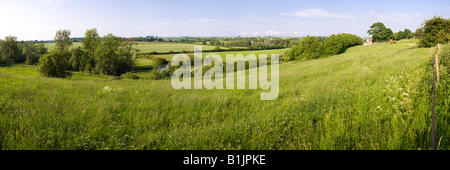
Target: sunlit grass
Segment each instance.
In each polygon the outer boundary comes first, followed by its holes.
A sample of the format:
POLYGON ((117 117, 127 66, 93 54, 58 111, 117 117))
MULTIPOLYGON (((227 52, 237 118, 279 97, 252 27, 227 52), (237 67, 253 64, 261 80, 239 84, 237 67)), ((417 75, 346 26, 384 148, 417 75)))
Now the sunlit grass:
MULTIPOLYGON (((417 48, 406 43, 382 44, 349 48, 344 54, 316 60, 284 63, 280 65, 280 95, 275 101, 260 101, 260 94, 264 90, 173 90, 170 80, 113 80, 106 77, 77 75, 69 79, 44 78, 39 76, 33 67, 24 66, 0 67, 0 107, 0 139, 1 149, 429 149, 429 135, 431 111, 428 77, 433 48, 417 48)), ((439 148, 448 149, 449 143, 445 137, 439 148)), ((448 136, 447 130, 440 128, 440 135, 448 136)))

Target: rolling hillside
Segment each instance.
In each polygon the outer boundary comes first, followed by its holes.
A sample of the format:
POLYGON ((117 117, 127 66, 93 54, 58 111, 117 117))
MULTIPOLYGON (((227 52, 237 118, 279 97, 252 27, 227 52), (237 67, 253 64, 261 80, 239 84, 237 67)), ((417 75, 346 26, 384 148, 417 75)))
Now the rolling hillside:
MULTIPOLYGON (((71 79, 41 78, 34 67, 19 65, 8 67, 0 67, 0 113, 0 149, 308 149, 428 149, 431 108, 429 93, 430 88, 428 67, 434 51, 430 48, 416 48, 413 42, 402 41, 394 45, 386 44, 351 47, 343 54, 315 60, 284 63, 280 65, 280 95, 276 101, 259 101, 261 90, 173 90, 170 80, 115 80, 110 78, 76 73, 71 79)), ((438 147, 448 149, 450 144, 445 130, 437 133, 437 139, 445 136, 438 147)))

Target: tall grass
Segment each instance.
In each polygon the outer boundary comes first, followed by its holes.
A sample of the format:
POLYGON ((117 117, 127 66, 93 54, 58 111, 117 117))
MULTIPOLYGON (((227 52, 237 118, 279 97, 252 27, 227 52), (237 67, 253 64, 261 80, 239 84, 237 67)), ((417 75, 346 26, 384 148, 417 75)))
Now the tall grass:
MULTIPOLYGON (((429 141, 431 109, 429 72, 433 49, 419 48, 403 43, 393 45, 381 44, 349 48, 345 54, 315 60, 284 63, 280 67, 280 95, 276 101, 259 101, 262 90, 173 90, 170 80, 153 81, 149 80, 114 80, 106 77, 77 74, 72 79, 60 79, 39 77, 32 66, 0 67, 0 149, 307 149, 429 149, 429 141)), ((437 136, 442 138, 439 149, 448 149, 448 114, 447 105, 440 108, 438 116, 437 136)))

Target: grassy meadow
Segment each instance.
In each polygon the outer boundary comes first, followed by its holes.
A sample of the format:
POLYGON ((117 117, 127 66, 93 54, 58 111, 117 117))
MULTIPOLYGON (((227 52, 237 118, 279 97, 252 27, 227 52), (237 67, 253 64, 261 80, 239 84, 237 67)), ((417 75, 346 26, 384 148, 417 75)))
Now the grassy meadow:
MULTIPOLYGON (((277 54, 282 55, 287 51, 290 49, 288 48, 284 49, 277 49, 263 50, 245 51, 234 51, 216 52, 202 52, 202 56, 204 57, 212 53, 220 55, 222 57, 223 61, 226 61, 226 54, 234 54, 234 55, 238 54, 242 54, 245 56, 251 53, 257 55, 255 56, 259 57, 259 54, 267 54, 268 58, 269 56, 270 58, 271 54, 277 54)), ((161 54, 157 55, 153 55, 156 57, 163 58, 169 60, 171 60, 174 56, 176 54, 161 54)), ((192 54, 193 56, 193 52, 188 54, 192 54)), ((204 50, 204 47, 203 48, 204 50)))
MULTIPOLYGON (((260 101, 260 94, 264 90, 173 90, 170 80, 118 80, 108 77, 76 73, 72 78, 64 79, 40 77, 34 66, 17 65, 0 68, 0 149, 133 149, 298 149, 302 150, 319 149, 419 149, 426 150, 430 148, 431 90, 430 66, 434 48, 417 48, 413 42, 401 41, 393 45, 386 43, 369 46, 358 46, 350 48, 343 54, 315 60, 283 63, 280 66, 280 91, 278 99, 271 101, 260 101)), ((442 111, 438 117, 437 134, 438 149, 450 149, 450 132, 444 126, 449 116, 448 112, 442 111)), ((268 51, 251 52, 257 54, 274 52, 282 54, 285 50, 272 50, 268 51)), ((149 60, 140 60, 137 62, 151 64, 149 60)))
MULTIPOLYGON (((140 50, 140 52, 145 53, 155 52, 162 53, 167 53, 171 51, 176 52, 182 52, 183 50, 188 51, 193 51, 195 46, 198 44, 188 44, 178 43, 158 42, 137 42, 136 48, 140 50)), ((50 51, 55 47, 55 43, 45 43, 46 48, 50 51)), ((217 47, 216 46, 202 45, 203 50, 212 50, 217 47)), ((82 45, 81 42, 74 42, 72 47, 79 47, 82 45)))

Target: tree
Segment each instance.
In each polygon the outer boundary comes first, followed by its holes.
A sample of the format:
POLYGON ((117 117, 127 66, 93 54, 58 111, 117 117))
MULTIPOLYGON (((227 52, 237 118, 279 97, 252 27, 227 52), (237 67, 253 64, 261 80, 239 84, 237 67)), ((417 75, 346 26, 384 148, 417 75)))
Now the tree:
POLYGON ((54 77, 61 78, 70 77, 71 73, 68 68, 68 64, 67 60, 66 60, 63 52, 59 51, 55 51, 44 55, 44 56, 39 59, 39 65, 38 70, 41 75, 48 77, 54 77))
POLYGON ((50 53, 45 55, 39 59, 39 65, 38 70, 41 75, 48 77, 54 77, 63 78, 71 76, 71 64, 69 63, 69 59, 71 55, 69 49, 72 44, 70 41, 70 30, 58 30, 55 37, 55 43, 56 41, 55 49, 50 53))
POLYGON ((372 35, 373 42, 378 42, 387 41, 391 39, 393 35, 393 33, 391 29, 390 28, 386 28, 384 24, 380 22, 376 22, 378 23, 374 23, 370 28, 370 30, 368 30, 368 34, 371 35, 372 35))
POLYGON ((132 47, 133 43, 129 43, 125 42, 122 38, 115 36, 111 34, 107 34, 109 35, 103 37, 101 42, 96 50, 95 57, 95 65, 94 72, 98 74, 109 75, 119 75, 120 73, 124 73, 128 71, 131 71, 134 65, 134 59, 133 57, 136 50, 132 47))
POLYGON ((299 44, 292 49, 286 56, 292 59, 307 59, 309 60, 318 58, 324 54, 323 52, 324 46, 324 42, 320 37, 316 37, 308 36, 300 40, 299 44))
POLYGON ((85 53, 82 49, 81 47, 76 47, 78 48, 73 48, 71 51, 71 57, 69 60, 70 65, 71 65, 72 70, 77 71, 81 71, 85 70, 85 68, 88 62, 88 58, 87 58, 85 53))
POLYGON ((416 29, 416 30, 414 34, 415 37, 420 39, 420 38, 422 34, 422 30, 420 28, 416 29))
POLYGON ((401 33, 397 32, 393 34, 392 39, 395 40, 399 40, 399 34, 401 33))
POLYGON ((450 19, 446 19, 439 16, 439 17, 436 16, 431 19, 425 21, 420 28, 420 32, 419 30, 416 31, 416 35, 420 33, 419 40, 419 46, 422 47, 429 47, 437 45, 439 43, 445 44, 449 42, 450 38, 450 19))
POLYGON ((25 59, 25 64, 31 65, 38 62, 39 60, 39 56, 38 51, 39 53, 37 46, 33 45, 35 44, 31 42, 26 42, 21 45, 22 47, 22 55, 25 56, 26 60, 25 59))
POLYGON ((68 52, 72 44, 72 42, 70 40, 71 31, 69 30, 58 30, 54 39, 55 43, 55 47, 54 50, 58 50, 64 52, 68 52))
POLYGON ((11 64, 15 62, 22 62, 26 60, 22 57, 22 55, 20 49, 17 43, 17 37, 11 36, 7 36, 4 41, 0 41, 0 52, 1 60, 0 60, 2 64, 11 64))
MULTIPOLYGON (((100 43, 100 38, 98 32, 97 34, 97 29, 94 28, 86 31, 84 39, 82 42, 82 49, 85 53, 85 57, 87 57, 86 65, 84 66, 87 66, 95 65, 95 53, 97 48, 100 43), (87 64, 88 62, 90 64, 88 65, 87 64)), ((88 68, 84 68, 85 70, 90 71, 90 67, 88 68)))

